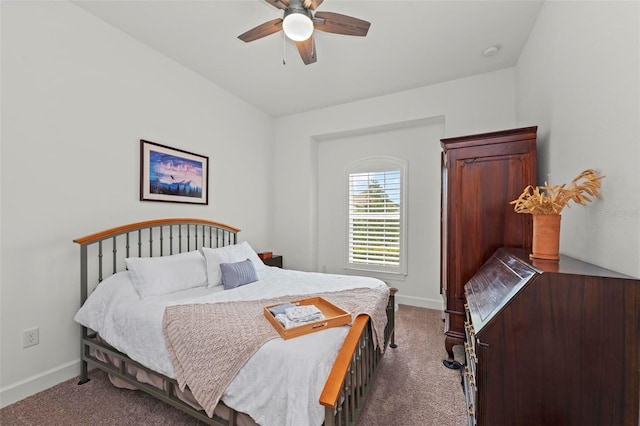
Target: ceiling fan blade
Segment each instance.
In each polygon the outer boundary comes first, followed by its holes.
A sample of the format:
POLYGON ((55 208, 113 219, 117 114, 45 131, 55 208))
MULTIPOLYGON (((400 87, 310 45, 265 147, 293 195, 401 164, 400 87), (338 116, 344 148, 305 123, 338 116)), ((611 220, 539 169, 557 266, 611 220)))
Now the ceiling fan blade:
POLYGON ((331 12, 317 12, 315 15, 314 24, 315 28, 321 31, 345 35, 360 36, 366 36, 371 25, 369 22, 349 16, 331 12))
POLYGON ((304 7, 308 9, 315 10, 321 3, 322 5, 323 0, 304 0, 303 5, 304 7))
POLYGON ((245 42, 250 42, 277 32, 282 31, 282 18, 279 18, 269 21, 257 26, 238 36, 239 39, 245 42))
POLYGON ((297 47, 300 55, 306 66, 317 61, 317 53, 315 48, 315 44, 313 35, 304 41, 296 42, 297 47))
POLYGON ((266 0, 268 3, 275 7, 283 10, 289 7, 289 0, 266 0))

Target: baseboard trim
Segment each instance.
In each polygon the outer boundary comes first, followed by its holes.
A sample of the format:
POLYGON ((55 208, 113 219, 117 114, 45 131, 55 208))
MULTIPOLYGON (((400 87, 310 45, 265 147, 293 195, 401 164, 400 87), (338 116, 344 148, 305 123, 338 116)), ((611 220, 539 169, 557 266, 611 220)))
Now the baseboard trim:
POLYGON ((43 372, 0 389, 0 408, 7 406, 72 378, 80 375, 80 359, 75 360, 52 369, 47 370, 43 372))
POLYGON ((442 311, 444 308, 442 299, 429 299, 421 297, 418 297, 403 295, 398 292, 395 296, 396 303, 436 310, 442 311))

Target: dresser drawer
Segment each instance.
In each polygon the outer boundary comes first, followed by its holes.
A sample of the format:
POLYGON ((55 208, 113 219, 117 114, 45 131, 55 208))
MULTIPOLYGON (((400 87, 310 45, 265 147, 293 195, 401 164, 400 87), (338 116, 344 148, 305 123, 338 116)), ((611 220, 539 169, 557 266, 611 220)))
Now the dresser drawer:
POLYGON ((476 338, 468 306, 466 303, 464 307, 466 320, 464 326, 466 341, 464 344, 465 352, 465 364, 463 372, 463 380, 464 390, 467 407, 467 417, 469 426, 475 426, 477 423, 477 394, 476 365, 477 361, 476 350, 476 338))

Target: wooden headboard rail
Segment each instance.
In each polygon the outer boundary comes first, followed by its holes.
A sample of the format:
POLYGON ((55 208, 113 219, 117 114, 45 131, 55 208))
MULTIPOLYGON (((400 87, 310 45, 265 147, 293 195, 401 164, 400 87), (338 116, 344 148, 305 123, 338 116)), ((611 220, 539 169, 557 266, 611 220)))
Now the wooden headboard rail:
POLYGON ((214 248, 237 243, 237 233, 241 230, 231 226, 210 220, 194 218, 168 218, 138 222, 113 228, 72 240, 80 245, 81 251, 80 265, 81 285, 81 303, 84 304, 88 295, 90 270, 96 277, 96 284, 100 282, 106 277, 126 268, 124 259, 131 256, 144 257, 154 257, 170 255, 198 249, 202 247, 209 247, 214 248), (111 272, 105 275, 104 256, 106 251, 111 251, 111 272), (90 264, 89 252, 94 256, 90 264))
POLYGON ((170 225, 193 224, 198 224, 223 229, 233 233, 239 233, 240 229, 221 223, 203 219, 191 218, 168 218, 164 219, 158 219, 138 222, 109 229, 72 240, 81 245, 90 244, 119 235, 134 231, 155 227, 170 225))

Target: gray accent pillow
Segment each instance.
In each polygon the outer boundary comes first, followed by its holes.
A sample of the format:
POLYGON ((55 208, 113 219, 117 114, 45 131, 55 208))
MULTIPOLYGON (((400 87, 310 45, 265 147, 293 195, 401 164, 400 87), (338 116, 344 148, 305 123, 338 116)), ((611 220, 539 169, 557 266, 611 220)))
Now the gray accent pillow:
POLYGON ((234 288, 257 281, 258 277, 253 262, 249 259, 244 260, 244 261, 232 263, 221 263, 220 266, 222 281, 225 290, 234 288))

